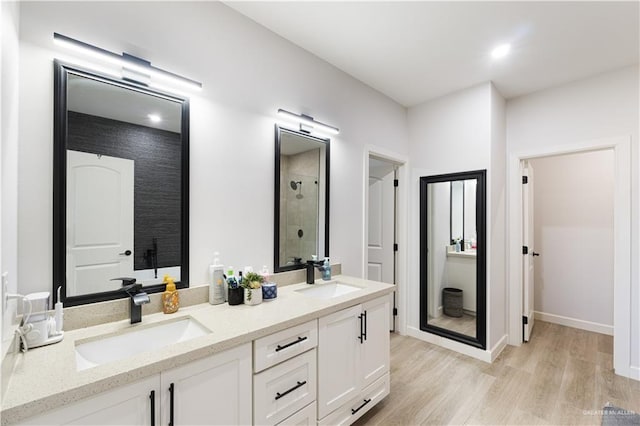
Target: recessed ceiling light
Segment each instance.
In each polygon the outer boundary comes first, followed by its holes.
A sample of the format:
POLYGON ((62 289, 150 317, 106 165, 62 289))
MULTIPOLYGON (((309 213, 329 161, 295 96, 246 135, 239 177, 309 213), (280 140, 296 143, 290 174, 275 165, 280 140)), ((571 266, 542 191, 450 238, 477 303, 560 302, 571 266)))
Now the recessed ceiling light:
POLYGON ((154 123, 158 123, 162 121, 161 117, 159 115, 155 114, 148 114, 148 117, 150 121, 154 123))
POLYGON ((491 53, 492 57, 496 59, 501 58, 505 56, 509 53, 511 47, 510 44, 502 44, 493 49, 491 53))

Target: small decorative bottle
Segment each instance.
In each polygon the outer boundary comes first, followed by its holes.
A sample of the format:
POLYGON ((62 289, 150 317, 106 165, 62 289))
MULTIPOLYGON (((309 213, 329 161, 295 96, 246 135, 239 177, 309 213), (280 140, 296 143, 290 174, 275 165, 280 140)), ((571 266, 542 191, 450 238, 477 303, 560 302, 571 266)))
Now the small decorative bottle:
POLYGON ((163 313, 168 314, 175 313, 179 307, 179 294, 176 288, 173 277, 166 275, 164 280, 166 283, 166 289, 162 296, 162 301, 163 313))

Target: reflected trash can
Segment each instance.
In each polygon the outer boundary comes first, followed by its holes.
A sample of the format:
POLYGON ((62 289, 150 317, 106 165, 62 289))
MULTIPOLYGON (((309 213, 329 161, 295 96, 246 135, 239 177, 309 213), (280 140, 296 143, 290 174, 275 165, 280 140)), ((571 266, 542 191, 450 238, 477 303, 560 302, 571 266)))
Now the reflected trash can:
POLYGON ((463 292, 461 289, 453 288, 443 288, 443 311, 445 315, 453 317, 463 317, 463 292))

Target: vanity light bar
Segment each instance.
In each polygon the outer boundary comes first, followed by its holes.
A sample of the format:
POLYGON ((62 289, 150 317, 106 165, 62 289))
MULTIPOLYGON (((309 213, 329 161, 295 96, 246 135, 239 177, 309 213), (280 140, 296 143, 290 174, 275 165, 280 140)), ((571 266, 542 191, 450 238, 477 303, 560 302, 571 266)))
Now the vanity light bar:
MULTIPOLYGON (((202 90, 202 83, 156 67, 149 62, 131 55, 124 53, 120 55, 58 33, 54 32, 53 37, 56 43, 67 48, 74 50, 115 65, 119 65, 126 69, 134 71, 143 75, 147 75, 152 78, 161 79, 194 90, 202 90)), ((149 86, 158 86, 150 82, 149 86)))
POLYGON ((319 122, 313 119, 313 117, 302 114, 299 115, 282 109, 278 109, 278 114, 292 121, 299 123, 301 131, 309 132, 308 126, 312 126, 311 130, 315 130, 332 134, 339 134, 339 129, 333 126, 319 122))

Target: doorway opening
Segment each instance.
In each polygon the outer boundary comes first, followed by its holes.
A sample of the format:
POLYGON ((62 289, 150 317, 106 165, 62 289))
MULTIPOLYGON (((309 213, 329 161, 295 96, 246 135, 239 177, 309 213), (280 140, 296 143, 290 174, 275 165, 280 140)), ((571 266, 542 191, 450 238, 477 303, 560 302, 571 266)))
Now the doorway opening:
MULTIPOLYGON (((403 177, 405 160, 395 156, 383 154, 371 151, 367 153, 365 169, 364 232, 363 275, 366 279, 383 282, 397 286, 401 280, 401 253, 404 247, 401 243, 406 239, 401 238, 403 224, 400 212, 405 210, 402 207, 405 198, 402 192, 403 177)), ((390 297, 390 306, 389 319, 390 331, 396 331, 396 319, 398 315, 398 289, 390 297)))
MULTIPOLYGON (((629 302, 631 296, 631 136, 624 136, 585 141, 571 145, 551 146, 541 146, 526 152, 516 152, 509 155, 507 167, 508 219, 508 261, 507 265, 508 291, 508 343, 515 346, 522 345, 523 303, 524 299, 523 270, 523 212, 522 204, 523 190, 521 167, 522 161, 543 157, 607 150, 613 151, 615 175, 613 193, 613 334, 614 338, 613 363, 616 374, 628 377, 635 377, 636 373, 631 365, 631 311, 629 302)), ((541 250, 541 257, 546 255, 541 250)))
POLYGON ((613 335, 614 191, 615 182, 614 151, 609 149, 533 158, 522 161, 523 187, 523 341, 530 341, 534 323, 538 320, 604 334, 613 335))

